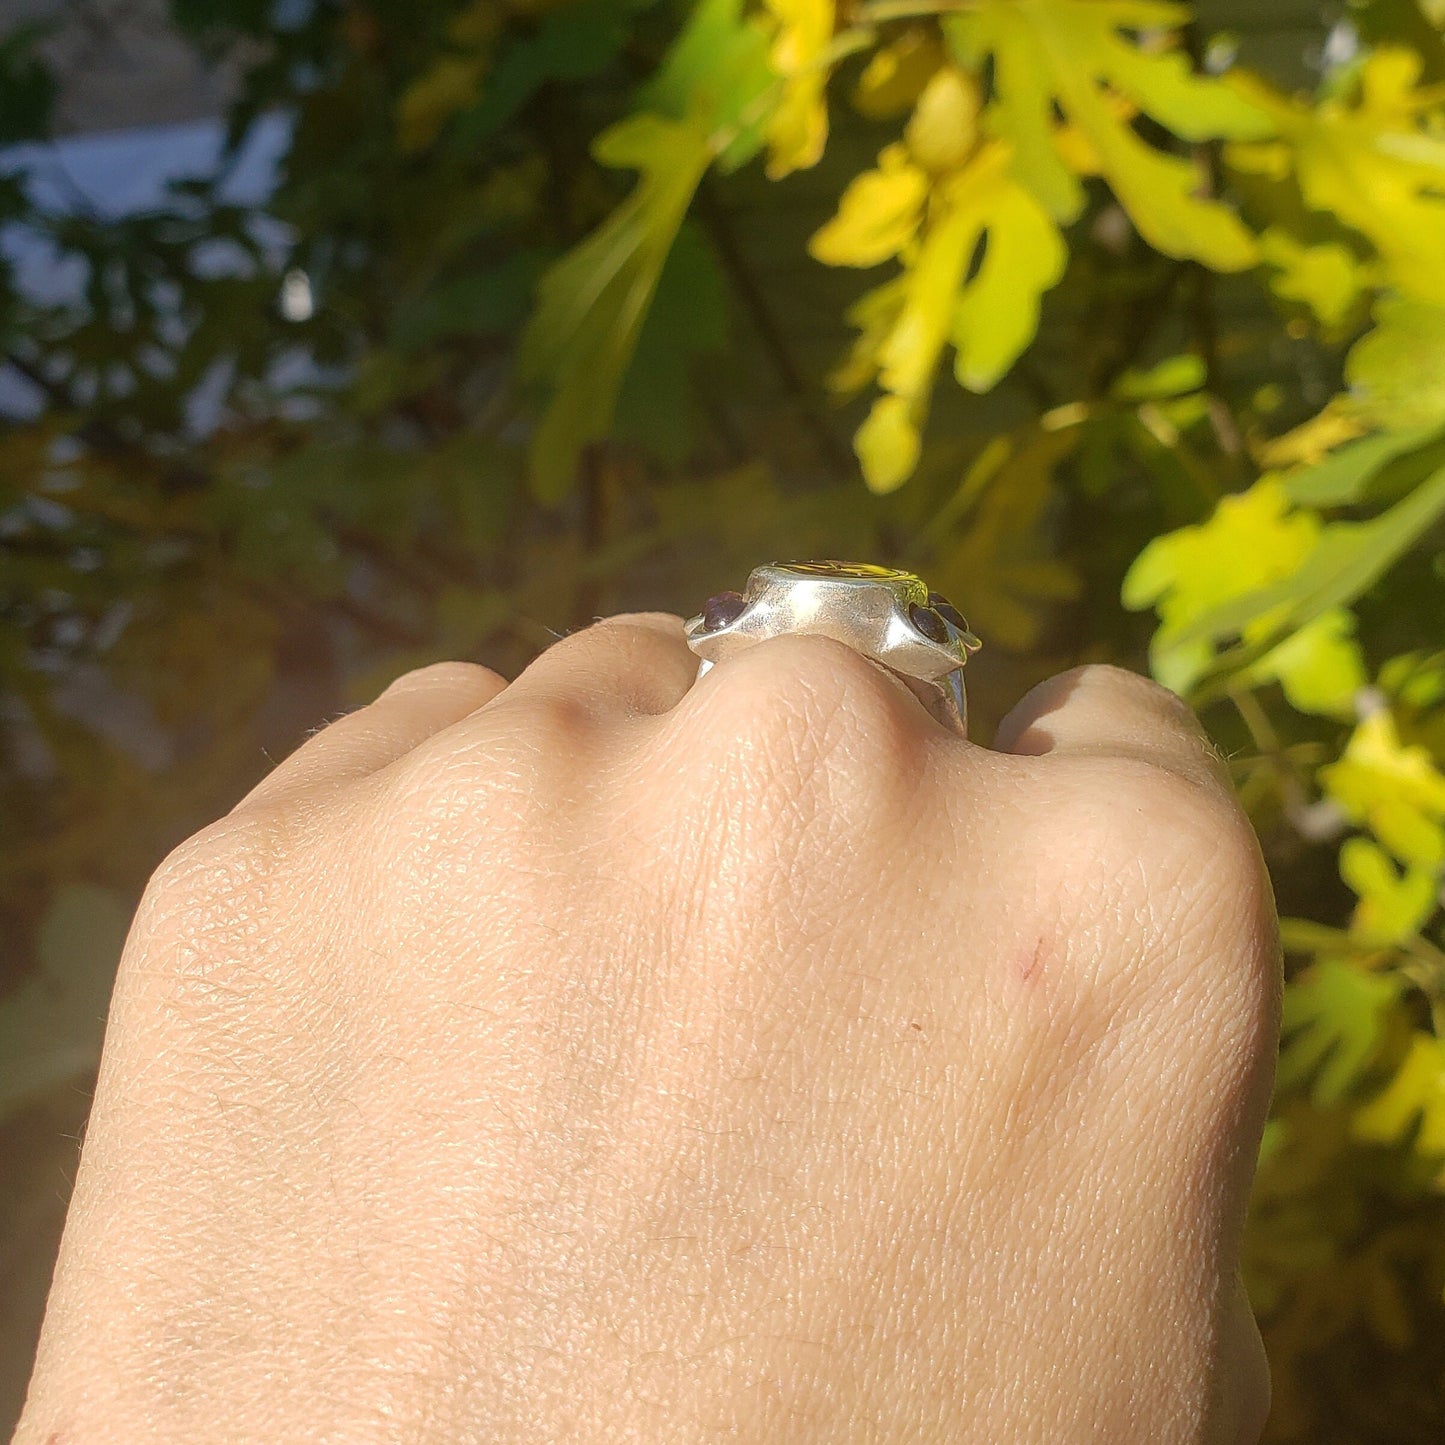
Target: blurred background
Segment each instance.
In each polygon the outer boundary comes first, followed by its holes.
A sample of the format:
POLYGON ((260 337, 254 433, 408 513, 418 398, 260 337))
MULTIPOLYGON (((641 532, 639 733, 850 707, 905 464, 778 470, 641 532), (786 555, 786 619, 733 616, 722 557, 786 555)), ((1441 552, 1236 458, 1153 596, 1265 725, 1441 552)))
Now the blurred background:
POLYGON ((987 644, 969 669, 977 738, 1036 680, 1083 660, 1147 670, 1192 701, 1228 756, 1276 879, 1289 977, 1279 1089, 1250 1220, 1247 1277, 1275 1370, 1274 1441, 1445 1440, 1445 962, 1440 931, 1445 828, 1445 12, 1443 0, 837 0, 0 0, 0 1428, 18 1416, 83 1130, 117 953, 146 877, 170 848, 223 811, 307 734, 411 667, 442 658, 483 660, 511 677, 554 638, 618 609, 665 608, 687 615, 762 560, 835 556, 910 566, 957 602, 987 644))

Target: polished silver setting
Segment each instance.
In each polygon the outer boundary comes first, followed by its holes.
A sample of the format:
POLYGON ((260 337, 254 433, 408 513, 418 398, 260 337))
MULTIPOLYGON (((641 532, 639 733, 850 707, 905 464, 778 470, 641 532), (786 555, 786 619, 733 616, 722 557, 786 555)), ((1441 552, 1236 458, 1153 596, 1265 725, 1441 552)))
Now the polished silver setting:
POLYGON ((701 659, 697 675, 700 680, 715 664, 758 642, 792 632, 825 636, 846 644, 899 677, 941 723, 967 737, 967 703, 963 672, 970 655, 982 646, 957 611, 913 573, 874 565, 833 561, 773 563, 753 570, 741 595, 720 594, 684 625, 687 644, 701 659), (914 619, 918 618, 942 640, 926 635, 914 619))

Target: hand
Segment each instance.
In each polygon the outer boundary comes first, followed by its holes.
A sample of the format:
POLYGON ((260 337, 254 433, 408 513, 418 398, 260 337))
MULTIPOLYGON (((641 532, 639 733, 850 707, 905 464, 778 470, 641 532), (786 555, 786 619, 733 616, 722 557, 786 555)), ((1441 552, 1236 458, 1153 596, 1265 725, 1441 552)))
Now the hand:
POLYGON ((1269 1396, 1259 1337, 1236 1277, 1243 1211, 1271 1082, 1279 950, 1270 888, 1253 835, 1196 720, 1171 693, 1115 667, 1084 667, 1041 684, 1012 712, 991 750, 946 733, 895 677, 831 640, 790 636, 759 644, 698 681, 675 616, 611 618, 557 643, 512 683, 469 664, 422 669, 309 741, 232 812, 168 858, 147 890, 120 967, 91 1122, 19 1442, 30 1445, 166 1441, 1137 1441, 1256 1440, 1269 1396))

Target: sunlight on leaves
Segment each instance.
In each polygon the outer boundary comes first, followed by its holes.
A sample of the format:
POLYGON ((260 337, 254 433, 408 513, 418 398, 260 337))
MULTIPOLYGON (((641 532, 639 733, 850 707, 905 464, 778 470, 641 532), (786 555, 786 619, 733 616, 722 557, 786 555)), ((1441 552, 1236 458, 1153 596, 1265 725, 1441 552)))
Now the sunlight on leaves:
POLYGON ((1300 712, 1345 719, 1354 717, 1356 696, 1367 682, 1363 658, 1355 634, 1357 624, 1354 614, 1345 608, 1331 608, 1304 625, 1254 663, 1236 673, 1237 682, 1253 686, 1270 680, 1279 682, 1290 704, 1300 712))
POLYGON ((1431 1033, 1415 1032, 1403 1060, 1389 1085, 1352 1115, 1351 1131, 1362 1140, 1386 1144, 1400 1143, 1410 1134, 1413 1152, 1432 1160, 1445 1154, 1445 1045, 1431 1033))
POLYGON ((1347 839, 1340 849, 1339 862, 1341 877, 1360 899, 1351 915, 1350 934, 1365 944, 1383 946, 1400 944, 1416 935, 1439 908, 1439 882, 1433 869, 1417 866, 1400 870, 1390 857, 1369 838, 1357 836, 1347 839))
POLYGON ((1193 161, 1154 149, 1126 123, 1111 100, 1120 96, 1183 140, 1196 142, 1217 138, 1258 140, 1274 132, 1270 113, 1220 80, 1194 73, 1182 48, 1146 50, 1124 36, 1142 29, 1171 30, 1189 18, 1188 7, 1142 0, 984 0, 945 21, 945 31, 958 62, 974 70, 991 61, 998 95, 987 122, 1016 146, 1018 177, 1059 221, 1073 221, 1083 210, 1085 190, 1057 147, 1054 105, 1086 140, 1091 158, 1145 239, 1166 255, 1196 259, 1218 270, 1243 270, 1258 259, 1255 242, 1233 211, 1221 202, 1200 196, 1201 176, 1193 161))
POLYGON ((813 166, 821 156, 827 139, 828 123, 825 89, 829 74, 824 57, 833 36, 835 17, 834 0, 763 0, 775 23, 775 38, 769 54, 771 67, 784 82, 783 93, 766 127, 769 155, 766 170, 771 179, 780 179, 793 171, 813 166))
POLYGON ((1445 777, 1437 768, 1429 750, 1422 745, 1401 743, 1393 714, 1381 708, 1358 723, 1340 760, 1319 769, 1319 781, 1325 792, 1351 821, 1366 827, 1403 864, 1432 870, 1445 861, 1445 777))
POLYGON ((643 179, 602 227, 548 271, 539 288, 538 303, 521 345, 518 364, 522 379, 552 383, 551 399, 531 444, 533 483, 538 499, 555 503, 571 489, 581 448, 607 434, 620 388, 662 269, 698 182, 713 156, 708 133, 697 125, 644 114, 619 123, 598 137, 593 152, 602 164, 639 169, 643 179))
POLYGON ((1364 61, 1352 96, 1324 98, 1318 105, 1282 96, 1256 77, 1241 74, 1230 79, 1238 93, 1272 118, 1279 138, 1229 147, 1230 164, 1277 178, 1293 173, 1306 206, 1331 215, 1372 242, 1393 285, 1423 300, 1445 305, 1445 276, 1441 238, 1445 233, 1445 137, 1426 125, 1426 117, 1441 105, 1439 91, 1420 86, 1421 59, 1415 52, 1400 46, 1381 46, 1364 61))
MULTIPOLYGON (((1228 553, 1230 529, 1222 524, 1211 534, 1211 522, 1157 539, 1146 548, 1123 583, 1125 606, 1139 606, 1159 597, 1168 615, 1151 645, 1151 659, 1162 671, 1157 675, 1194 683, 1219 660, 1221 670, 1251 664, 1250 649, 1302 629, 1323 614, 1355 602, 1445 514, 1445 470, 1442 466, 1383 513, 1364 522, 1336 521, 1321 525, 1318 516, 1304 509, 1285 514, 1286 494, 1278 477, 1265 476, 1250 491, 1262 500, 1240 514, 1238 499, 1225 498, 1215 513, 1233 512, 1232 526, 1258 527, 1259 556, 1246 563, 1228 553), (1276 570, 1289 558, 1289 569, 1269 580, 1260 577, 1242 594, 1202 602, 1205 595, 1220 584, 1199 581, 1211 558, 1231 587, 1251 571, 1276 570), (1180 595, 1172 578, 1183 568, 1191 573, 1190 588, 1180 595), (1299 550, 1309 534, 1315 541, 1307 551, 1299 550), (1216 650, 1238 639, 1232 652, 1216 650)), ((1247 545, 1244 534, 1233 545, 1247 545)))
POLYGON ((1271 288, 1280 296, 1307 306, 1326 327, 1340 327, 1347 321, 1376 280, 1373 269, 1360 263, 1352 251, 1338 243, 1303 244, 1281 227, 1270 227, 1260 237, 1261 259, 1275 270, 1270 280, 1271 288))
POLYGON ((897 255, 904 275, 867 294, 849 314, 862 333, 848 361, 833 378, 835 388, 854 390, 876 379, 884 393, 854 440, 866 480, 874 492, 888 492, 905 482, 915 466, 933 387, 945 347, 955 348, 955 377, 967 390, 986 391, 1006 372, 1037 330, 1040 296, 1062 276, 1068 253, 1052 219, 1011 173, 1012 149, 998 139, 977 140, 973 128, 979 102, 971 77, 944 66, 923 89, 903 141, 883 149, 877 168, 853 180, 836 214, 809 242, 812 255, 832 265, 870 266, 897 255), (982 256, 971 276, 969 271, 982 242, 982 256))
POLYGON ((1324 1106, 1338 1101, 1359 1083, 1378 1050, 1384 1018, 1399 996, 1402 987, 1392 976, 1372 974, 1341 960, 1323 958, 1291 983, 1285 997, 1282 1015, 1283 1042, 1278 1065, 1278 1086, 1288 1088, 1309 1085, 1316 1104, 1324 1106))
MULTIPOLYGON (((1122 605, 1135 610, 1154 604, 1162 623, 1151 644, 1151 664, 1156 678, 1177 692, 1185 693, 1213 661, 1215 648, 1207 636, 1184 644, 1179 641, 1180 631, 1224 602, 1252 595, 1263 585, 1295 574, 1317 544, 1322 528, 1317 514, 1291 507, 1280 481, 1265 477, 1243 493, 1222 498, 1209 520, 1153 539, 1140 553, 1124 578, 1121 594, 1122 605)), ((1256 615, 1245 621, 1244 636, 1267 636, 1274 626, 1268 615, 1256 615)))
POLYGON ((620 391, 667 258, 704 172, 716 158, 742 159, 758 141, 756 107, 768 84, 762 32, 741 14, 740 0, 703 0, 662 68, 642 93, 647 108, 608 128, 593 142, 592 153, 602 165, 640 171, 639 183, 601 226, 553 266, 540 282, 536 306, 519 346, 518 371, 521 380, 550 389, 550 398, 531 445, 532 486, 538 500, 555 504, 572 488, 582 448, 608 434, 620 391))
MULTIPOLYGON (((1376 307, 1377 326, 1353 346, 1345 363, 1352 407, 1369 424, 1389 428, 1439 427, 1445 424, 1445 305, 1429 305, 1399 297, 1386 297, 1376 307)), ((1437 240, 1437 258, 1441 271, 1445 273, 1445 207, 1441 207, 1441 233, 1437 240)))

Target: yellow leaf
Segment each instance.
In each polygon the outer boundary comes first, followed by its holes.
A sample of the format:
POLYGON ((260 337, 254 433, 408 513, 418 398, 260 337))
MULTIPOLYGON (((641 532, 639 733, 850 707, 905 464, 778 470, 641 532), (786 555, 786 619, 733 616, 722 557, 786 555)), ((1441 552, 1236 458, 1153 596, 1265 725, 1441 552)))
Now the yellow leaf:
POLYGON ((915 104, 931 76, 946 61, 943 47, 935 31, 915 26, 903 32, 898 38, 876 50, 863 71, 852 97, 855 108, 869 119, 884 119, 901 113, 915 104))
POLYGON ((764 0, 777 28, 769 58, 772 69, 784 82, 784 95, 766 124, 766 136, 770 150, 765 172, 772 179, 779 179, 793 171, 813 166, 822 155, 828 131, 825 91, 828 75, 827 52, 835 27, 835 0, 764 0))
POLYGON ((1445 1061, 1440 1040, 1428 1033, 1416 1030, 1402 1063, 1391 1082, 1383 1091, 1353 1114, 1350 1131, 1366 1141, 1388 1144, 1400 1142, 1418 1120, 1420 1125, 1413 1142, 1414 1152, 1427 1157, 1445 1154, 1445 1061))
POLYGON ((1392 713, 1382 708, 1360 721, 1339 761, 1319 769, 1320 785, 1351 821, 1367 826, 1387 849, 1405 864, 1433 870, 1445 860, 1445 776, 1438 771, 1428 750, 1420 745, 1402 745, 1392 713))
MULTIPOLYGON (((1386 295, 1374 307, 1376 327, 1355 343, 1346 358, 1345 375, 1352 410, 1370 424, 1391 429, 1440 426, 1445 420, 1445 306, 1426 304, 1412 298, 1386 295)), ((1445 232, 1440 238, 1441 266, 1445 269, 1445 232)))
POLYGON ((1327 327, 1338 327, 1347 320, 1365 292, 1375 281, 1370 268, 1363 266, 1347 248, 1336 243, 1304 245, 1279 227, 1271 227, 1260 238, 1262 258, 1277 271, 1271 279, 1271 287, 1279 296, 1305 304, 1327 327))
POLYGON ((1310 513, 1291 512, 1282 482, 1267 476, 1243 492, 1222 497, 1210 519, 1169 533, 1152 540, 1132 565, 1122 586, 1125 606, 1136 609, 1161 598, 1159 611, 1167 622, 1181 623, 1228 598, 1242 595, 1275 578, 1289 575, 1312 549, 1320 531, 1319 519, 1310 513))
POLYGON ((1182 48, 1149 48, 1125 38, 1142 30, 1173 29, 1190 15, 1185 7, 1138 0, 980 0, 944 21, 950 47, 961 64, 976 69, 992 59, 996 98, 989 124, 1017 148, 1017 174, 1058 220, 1071 221, 1082 212, 1085 192, 1065 159, 1071 155, 1105 176, 1141 235, 1160 251, 1173 256, 1196 259, 1218 270, 1242 270, 1258 257, 1252 237, 1228 206, 1200 195, 1202 177, 1191 161, 1153 149, 1119 113, 1121 99, 1185 140, 1264 139, 1274 129, 1268 112, 1218 79, 1194 73, 1182 48), (1056 106, 1079 136, 1057 144, 1056 106))
POLYGON ((867 485, 874 493, 883 494, 893 491, 911 475, 917 464, 921 443, 918 427, 911 415, 908 401, 898 396, 883 396, 875 401, 866 420, 855 435, 854 443, 867 485))
POLYGON ((1281 1089, 1294 1090, 1308 1084, 1315 1105, 1329 1107, 1357 1088, 1374 1061, 1403 987, 1392 971, 1372 972, 1353 962, 1325 955, 1288 983, 1284 993, 1281 1023, 1283 1039, 1276 1078, 1281 1089))
POLYGON ((1296 465, 1312 466, 1319 462, 1335 448, 1364 435, 1370 429, 1344 400, 1337 398, 1326 406, 1318 415, 1257 449, 1256 458, 1260 465, 1269 468, 1281 468, 1296 465))
POLYGON ((954 315, 952 338, 956 351, 956 377, 967 390, 981 392, 991 388, 1009 369, 1037 332, 1042 294, 1062 279, 1069 254, 1054 222, 1032 194, 1019 185, 1002 187, 989 210, 986 250, 976 275, 962 290, 954 315))
POLYGON ((1445 138, 1427 128, 1425 114, 1434 99, 1417 85, 1422 63, 1419 56, 1402 46, 1384 46, 1371 53, 1361 69, 1359 93, 1353 104, 1335 97, 1314 105, 1280 96, 1256 78, 1241 75, 1232 81, 1239 92, 1272 115, 1285 144, 1258 151, 1249 145, 1230 148, 1230 162, 1252 169, 1292 170, 1307 206, 1330 214, 1371 240, 1396 287, 1421 299, 1445 304, 1445 138))
POLYGON ((1252 665, 1238 673, 1239 680, 1248 684, 1278 680, 1292 706, 1302 712, 1345 719, 1354 716, 1356 696, 1367 683, 1362 655, 1353 635, 1357 623, 1353 613, 1342 607, 1329 609, 1286 638, 1252 665))
POLYGON ((1057 128, 1054 134, 1054 143, 1060 157, 1071 170, 1081 176, 1099 176, 1103 169, 1103 162, 1084 130, 1073 124, 1066 124, 1057 128))
POLYGON ((1439 884, 1432 869, 1415 867, 1400 871, 1386 853, 1368 838, 1357 836, 1347 839, 1340 849, 1339 866, 1341 877, 1357 895, 1359 900, 1351 916, 1350 933, 1368 945, 1398 945, 1417 935, 1439 906, 1439 884))
MULTIPOLYGON (((1150 645, 1151 666, 1157 679, 1178 692, 1187 692, 1214 659, 1214 649, 1207 640, 1179 645, 1173 635, 1220 604, 1244 596, 1264 585, 1293 575, 1318 542, 1323 524, 1314 512, 1291 508, 1281 479, 1266 475, 1244 492, 1222 497, 1209 520, 1155 538, 1140 553, 1125 576, 1120 597, 1126 607, 1136 610, 1154 603, 1162 624, 1150 645)), ((1273 609, 1253 619, 1243 631, 1246 642, 1268 636, 1276 623, 1273 609)), ((1285 655, 1285 664, 1303 665, 1308 659, 1309 642, 1305 643, 1305 657, 1285 655)))
POLYGON ((963 164, 978 141, 978 120, 982 99, 977 81, 973 76, 950 64, 937 70, 922 93, 905 130, 905 140, 914 161, 926 171, 938 173, 952 170, 963 164))
POLYGON ((885 390, 911 398, 921 397, 930 386, 949 331, 956 298, 987 218, 986 206, 997 190, 999 169, 996 145, 982 164, 973 164, 961 175, 967 179, 938 197, 936 207, 908 268, 904 305, 894 326, 879 348, 879 378, 885 390))
MULTIPOLYGON (((903 249, 904 273, 887 291, 873 292, 865 314, 865 334, 834 383, 861 384, 874 371, 883 390, 907 404, 899 411, 915 429, 922 426, 943 350, 951 340, 958 351, 960 380, 978 390, 1000 377, 1031 338, 1037 325, 1039 295, 1061 275, 1066 254, 1053 222, 1011 175, 1009 146, 992 139, 979 147, 960 169, 935 182, 914 243, 903 249), (975 253, 984 237, 988 244, 976 277, 964 284, 975 253)), ((845 202, 838 218, 814 238, 813 254, 839 262, 855 255, 861 264, 896 245, 904 222, 881 205, 876 220, 895 229, 871 235, 862 196, 855 192, 856 207, 845 202)), ((901 193, 900 214, 913 217, 913 192, 901 193)), ((891 147, 879 160, 886 165, 900 165, 891 147)))
POLYGON ((864 294, 845 312, 845 320, 861 331, 846 360, 831 372, 827 380, 829 389, 842 396, 851 395, 875 379, 878 368, 877 354, 881 344, 896 323, 906 299, 906 276, 900 276, 864 294))
POLYGON ((904 146, 894 144, 879 154, 879 167, 855 178, 843 193, 837 214, 816 233, 809 242, 810 254, 827 264, 865 267, 875 265, 900 251, 915 236, 929 188, 928 176, 910 162, 904 146))

